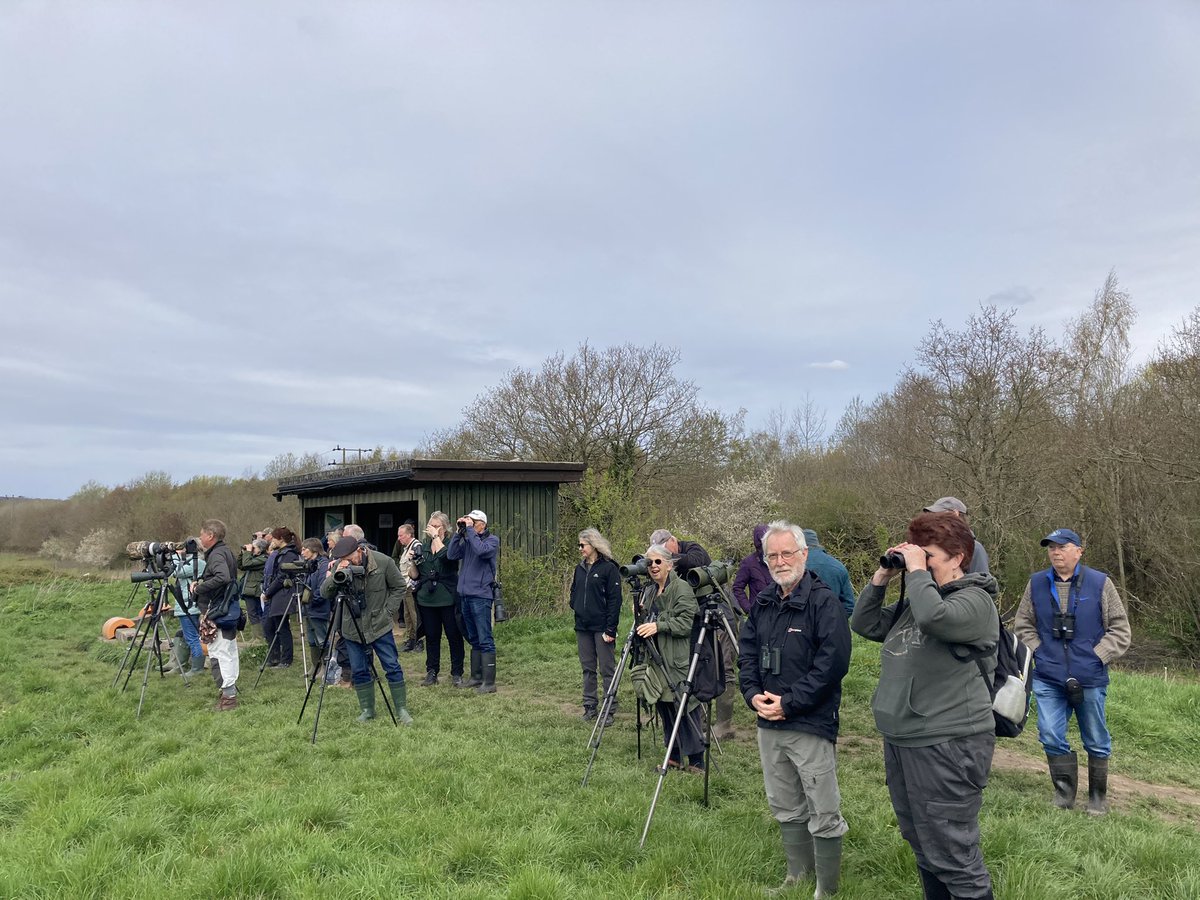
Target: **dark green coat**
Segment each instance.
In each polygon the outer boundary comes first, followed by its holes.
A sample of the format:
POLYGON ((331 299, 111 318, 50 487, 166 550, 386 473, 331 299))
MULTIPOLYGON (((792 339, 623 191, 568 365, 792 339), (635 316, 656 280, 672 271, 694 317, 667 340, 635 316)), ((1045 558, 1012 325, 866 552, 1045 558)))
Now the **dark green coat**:
MULTIPOLYGON (((390 632, 404 597, 405 583, 394 561, 387 555, 375 550, 368 550, 364 575, 353 577, 354 595, 360 596, 363 610, 357 625, 349 612, 344 610, 339 630, 344 638, 359 643, 370 643, 390 632)), ((333 577, 333 571, 336 561, 331 561, 330 574, 321 586, 321 596, 332 599, 337 595, 338 587, 333 577)))
POLYGON ((448 543, 443 543, 442 549, 435 553, 426 548, 417 567, 420 583, 416 596, 417 604, 427 607, 445 607, 454 605, 456 597, 456 588, 458 568, 457 562, 447 557, 448 543))
POLYGON ((260 598, 265 566, 267 558, 266 554, 254 554, 249 551, 242 550, 239 555, 238 564, 239 571, 243 572, 245 579, 242 590, 242 597, 252 598, 257 603, 260 598))
MULTIPOLYGON (((652 603, 657 612, 658 633, 653 639, 662 655, 669 684, 673 688, 686 679, 691 653, 691 637, 693 624, 698 611, 698 605, 691 587, 673 572, 669 575, 662 594, 658 594, 658 586, 652 583, 643 595, 643 607, 650 610, 652 603)), ((673 691, 660 698, 665 701, 676 700, 673 691)))

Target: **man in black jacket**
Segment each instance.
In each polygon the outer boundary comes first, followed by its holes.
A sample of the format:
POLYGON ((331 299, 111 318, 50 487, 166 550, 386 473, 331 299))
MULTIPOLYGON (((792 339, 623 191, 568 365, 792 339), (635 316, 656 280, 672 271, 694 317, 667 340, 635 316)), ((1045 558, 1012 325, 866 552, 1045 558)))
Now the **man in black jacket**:
POLYGON ((779 824, 789 872, 783 887, 790 887, 816 873, 816 898, 835 894, 840 877, 842 835, 849 829, 840 812, 840 797, 836 773, 836 746, 842 681, 848 670, 851 651, 850 630, 837 595, 805 569, 807 548, 801 528, 783 521, 771 522, 763 539, 764 557, 776 586, 759 593, 741 630, 739 660, 741 689, 746 702, 758 715, 758 741, 768 805, 779 824))
MULTIPOLYGON (((237 565, 233 552, 224 542, 226 527, 221 520, 211 519, 202 523, 199 534, 200 543, 205 552, 205 570, 192 589, 192 594, 201 613, 206 613, 211 604, 222 599, 228 586, 235 580, 237 565)), ((240 672, 236 626, 218 627, 216 635, 207 645, 214 680, 220 689, 220 695, 216 710, 226 712, 238 706, 236 683, 240 672)))
MULTIPOLYGON (((591 721, 597 717, 597 667, 601 678, 601 695, 609 689, 615 670, 615 643, 622 599, 619 569, 613 560, 610 543, 596 529, 590 528, 580 532, 578 545, 581 559, 575 570, 571 588, 570 605, 574 612, 578 651, 583 675, 583 721, 591 721)), ((607 713, 605 724, 610 724, 616 708, 615 698, 607 713)))

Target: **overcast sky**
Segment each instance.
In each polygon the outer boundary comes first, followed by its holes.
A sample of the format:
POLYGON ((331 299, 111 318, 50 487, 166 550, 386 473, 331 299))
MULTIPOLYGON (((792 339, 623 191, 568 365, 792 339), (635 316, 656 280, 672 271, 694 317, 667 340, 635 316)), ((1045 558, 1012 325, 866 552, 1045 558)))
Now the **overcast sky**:
POLYGON ((65 498, 90 479, 112 486, 160 469, 176 478, 260 471, 273 456, 334 447, 413 446, 428 432, 457 423, 464 405, 510 370, 580 344, 663 343, 681 348, 680 374, 697 382, 703 402, 731 411, 745 406, 750 427, 810 392, 834 424, 849 400, 888 391, 934 319, 958 330, 982 302, 1019 305, 1018 323, 1059 331, 1115 270, 1141 315, 1134 337, 1143 358, 1200 299, 1200 3, 696 2, 210 2, 3 2, 0 9, 0 302, 5 322, 0 352, 1 494, 65 498))

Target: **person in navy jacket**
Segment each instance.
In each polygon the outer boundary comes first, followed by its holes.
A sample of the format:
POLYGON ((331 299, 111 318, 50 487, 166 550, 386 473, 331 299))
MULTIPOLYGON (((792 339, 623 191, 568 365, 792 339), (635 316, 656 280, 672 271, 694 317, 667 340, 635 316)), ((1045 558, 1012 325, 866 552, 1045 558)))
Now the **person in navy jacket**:
POLYGON ((1089 790, 1088 813, 1098 816, 1107 812, 1106 794, 1108 766, 1112 745, 1105 714, 1109 664, 1127 651, 1132 640, 1128 616, 1114 584, 1104 572, 1081 565, 1083 542, 1072 529, 1057 528, 1040 542, 1047 550, 1051 568, 1035 573, 1027 585, 1014 622, 1014 632, 1034 653, 1033 691, 1036 698, 1039 739, 1047 755, 1056 806, 1066 809, 1074 807, 1078 783, 1077 757, 1067 741, 1068 720, 1074 712, 1088 760, 1089 790))

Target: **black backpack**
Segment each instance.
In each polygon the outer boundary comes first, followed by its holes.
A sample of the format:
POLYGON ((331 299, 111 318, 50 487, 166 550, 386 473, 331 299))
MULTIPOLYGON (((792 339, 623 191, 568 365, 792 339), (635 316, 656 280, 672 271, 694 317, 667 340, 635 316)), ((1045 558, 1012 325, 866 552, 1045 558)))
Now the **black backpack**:
MULTIPOLYGON (((725 691, 726 674, 723 655, 715 640, 716 632, 710 628, 700 649, 697 665, 692 678, 692 690, 690 696, 702 703, 709 703, 725 691)), ((691 637, 691 646, 694 652, 702 624, 702 619, 699 615, 693 625, 691 637)))
POLYGON ((1033 655, 1027 645, 1006 628, 997 611, 999 626, 999 638, 995 651, 984 651, 960 645, 951 652, 962 661, 974 660, 986 681, 987 674, 982 659, 995 652, 996 665, 993 679, 989 686, 995 723, 995 734, 999 737, 1016 737, 1021 733, 1028 719, 1032 686, 1033 655))

